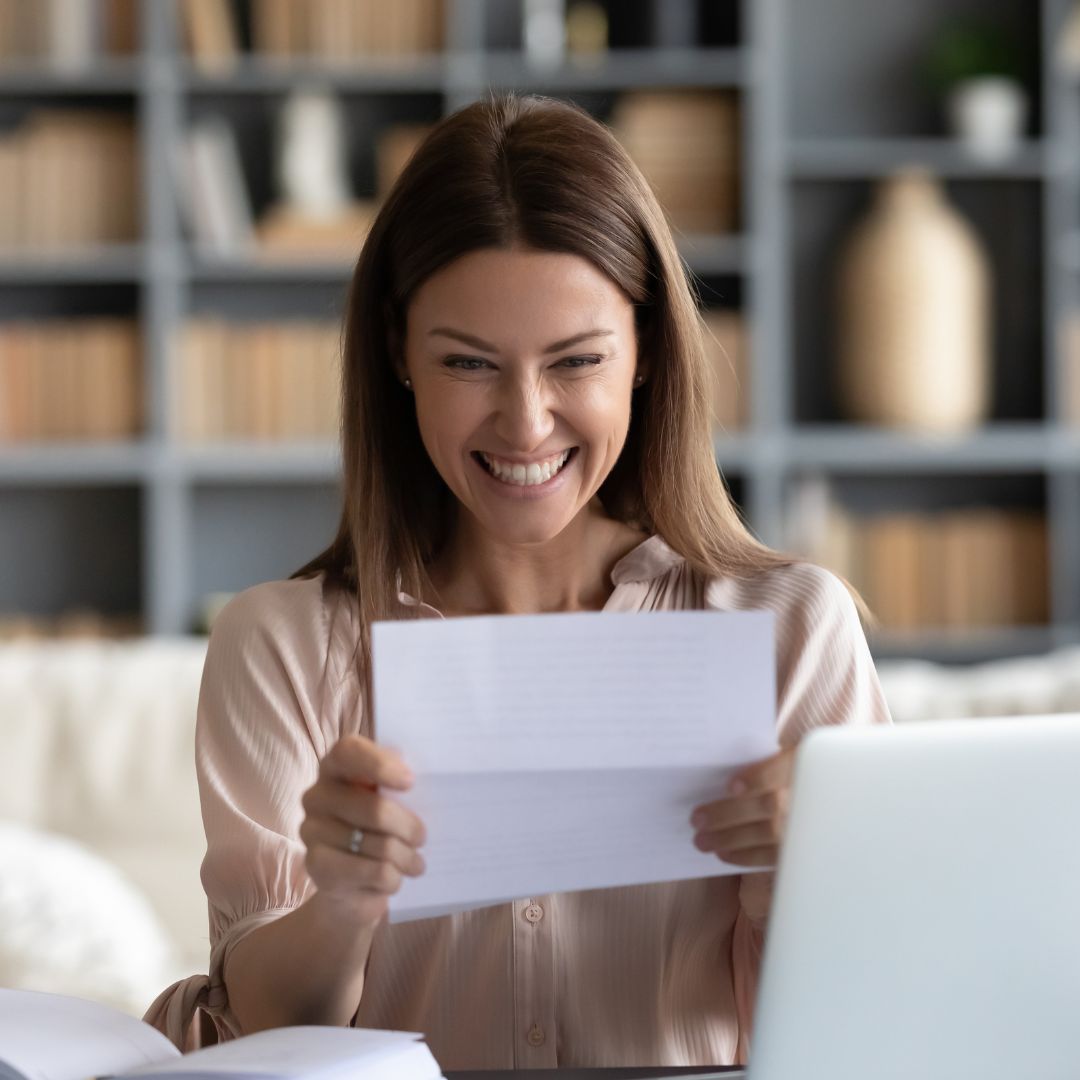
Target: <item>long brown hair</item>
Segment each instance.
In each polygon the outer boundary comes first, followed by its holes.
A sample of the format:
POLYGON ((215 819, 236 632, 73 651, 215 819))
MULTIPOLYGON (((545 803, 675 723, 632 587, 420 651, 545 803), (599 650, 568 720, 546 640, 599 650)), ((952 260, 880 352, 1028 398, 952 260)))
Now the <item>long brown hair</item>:
POLYGON ((344 477, 343 511, 333 544, 291 577, 310 577, 321 571, 355 593, 359 605, 363 659, 369 659, 371 622, 410 614, 398 597, 399 588, 418 598, 427 592, 427 567, 452 528, 456 502, 423 449, 412 397, 395 376, 394 359, 403 347, 406 309, 412 295, 427 278, 462 255, 478 249, 520 247, 578 255, 590 261, 624 290, 635 306, 640 352, 649 359, 649 379, 636 392, 626 444, 598 494, 608 515, 660 536, 700 574, 749 576, 794 561, 760 544, 746 529, 718 471, 713 452, 710 379, 695 296, 659 204, 637 167, 605 126, 574 105, 545 97, 509 95, 467 106, 440 122, 421 144, 391 190, 362 249, 350 284, 345 319, 341 430, 344 477))

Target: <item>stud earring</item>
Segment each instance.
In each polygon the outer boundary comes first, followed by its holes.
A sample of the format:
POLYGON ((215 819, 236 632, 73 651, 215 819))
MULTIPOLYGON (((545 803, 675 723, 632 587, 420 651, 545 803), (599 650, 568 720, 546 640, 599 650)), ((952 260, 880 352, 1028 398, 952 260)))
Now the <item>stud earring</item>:
POLYGON ((634 386, 640 386, 644 381, 644 376, 639 374, 635 377, 634 382, 634 386))
POLYGON ((405 388, 411 390, 412 388, 412 384, 411 379, 405 377, 404 384, 405 388))

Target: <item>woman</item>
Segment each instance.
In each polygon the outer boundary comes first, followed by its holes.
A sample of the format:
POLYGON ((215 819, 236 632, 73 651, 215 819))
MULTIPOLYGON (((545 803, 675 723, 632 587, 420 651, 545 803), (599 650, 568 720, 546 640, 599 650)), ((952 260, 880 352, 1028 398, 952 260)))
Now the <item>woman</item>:
POLYGON ((220 614, 210 641, 199 704, 197 758, 208 844, 202 875, 211 906, 211 973, 170 988, 147 1017, 185 1045, 287 1023, 329 1023, 423 1031, 443 1069, 544 1066, 725 1064, 745 1060, 771 884, 770 873, 527 898, 488 909, 390 927, 382 917, 403 876, 422 873, 423 823, 391 797, 411 783, 406 764, 373 741, 378 721, 369 712, 369 627, 375 619, 576 610, 771 609, 776 613, 780 753, 749 768, 687 823, 686 842, 748 868, 774 864, 782 835, 794 744, 813 725, 888 720, 853 600, 838 578, 765 549, 744 530, 714 465, 700 319, 662 212, 639 172, 604 127, 573 106, 539 98, 507 99, 468 107, 439 124, 407 166, 374 225, 356 266, 347 311, 343 397, 344 511, 335 543, 290 579, 246 589, 220 614))

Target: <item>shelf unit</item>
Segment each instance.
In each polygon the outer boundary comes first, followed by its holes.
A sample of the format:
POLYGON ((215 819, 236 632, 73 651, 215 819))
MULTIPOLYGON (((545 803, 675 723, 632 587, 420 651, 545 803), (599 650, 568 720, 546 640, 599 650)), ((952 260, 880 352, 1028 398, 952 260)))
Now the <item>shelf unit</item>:
POLYGON ((144 346, 146 435, 135 444, 0 446, 0 546, 11 553, 0 568, 0 609, 53 614, 58 590, 35 584, 42 564, 66 566, 72 597, 114 614, 134 605, 153 634, 190 632, 203 596, 286 575, 327 544, 337 517, 339 468, 334 446, 177 445, 166 434, 169 343, 190 312, 339 314, 350 265, 333 261, 311 265, 210 259, 190 249, 181 227, 170 164, 176 140, 190 117, 220 110, 238 126, 245 155, 267 134, 269 105, 300 80, 315 79, 345 95, 361 119, 378 114, 433 119, 500 87, 565 95, 603 112, 624 89, 643 87, 733 88, 740 96, 743 134, 741 229, 735 237, 679 237, 684 256, 708 296, 743 309, 752 345, 751 416, 746 430, 716 439, 716 457, 756 534, 779 547, 788 539, 786 512, 793 483, 810 474, 965 486, 963 478, 1032 477, 1044 490, 1050 533, 1052 621, 1047 627, 1008 628, 958 639, 935 634, 876 639, 880 654, 964 660, 1034 651, 1080 640, 1080 431, 1068 427, 1059 408, 1057 327, 1076 305, 1080 255, 1080 88, 1049 63, 1070 0, 1008 0, 1003 5, 1041 57, 1034 132, 1014 159, 995 169, 973 163, 940 130, 928 102, 911 93, 901 62, 880 63, 887 49, 914 57, 917 43, 944 11, 972 12, 971 0, 912 0, 870 20, 858 0, 639 0, 630 5, 651 44, 612 49, 604 63, 535 71, 513 46, 521 24, 519 0, 446 0, 446 52, 407 69, 372 63, 360 70, 271 65, 248 58, 227 76, 202 73, 182 54, 175 6, 168 0, 141 0, 140 54, 84 76, 61 76, 32 68, 0 71, 0 116, 49 100, 131 98, 139 132, 144 232, 141 244, 68 260, 0 259, 0 318, 20 308, 22 299, 45 291, 53 308, 70 301, 93 310, 97 294, 122 307, 133 294, 144 346), (1002 332, 1018 355, 997 358, 1009 403, 982 432, 960 439, 920 439, 838 423, 818 390, 827 369, 828 339, 820 311, 822 255, 858 212, 874 179, 913 162, 939 173, 978 222, 999 219, 1015 224, 994 257, 998 268, 1016 242, 1032 265, 1002 332), (732 39, 698 45, 698 23, 718 10, 732 39), (852 40, 840 55, 834 46, 841 32, 852 40))

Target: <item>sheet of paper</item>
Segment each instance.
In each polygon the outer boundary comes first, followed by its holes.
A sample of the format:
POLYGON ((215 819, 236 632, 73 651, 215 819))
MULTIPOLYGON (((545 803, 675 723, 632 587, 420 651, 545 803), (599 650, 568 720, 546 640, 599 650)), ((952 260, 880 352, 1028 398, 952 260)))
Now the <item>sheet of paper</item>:
POLYGON ((412 791, 396 797, 420 814, 428 829, 425 875, 405 881, 391 902, 391 921, 419 918, 545 893, 695 878, 742 871, 694 848, 688 817, 694 805, 722 795, 732 769, 775 752, 775 672, 772 613, 679 611, 617 615, 595 613, 387 622, 373 627, 375 726, 378 740, 399 750, 418 778, 412 791))
POLYGON ((98 1003, 64 995, 0 988, 0 1075, 4 1065, 31 1080, 84 1080, 88 1077, 121 1073, 134 1068, 160 1064, 180 1056, 178 1050, 160 1032, 134 1017, 98 1003))

